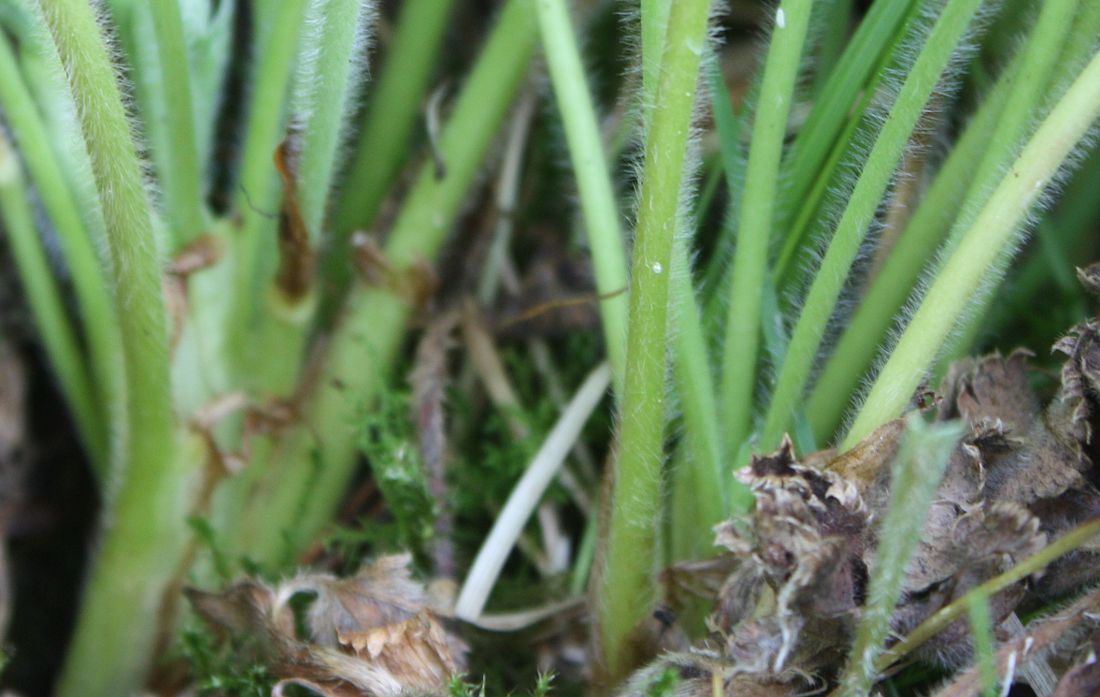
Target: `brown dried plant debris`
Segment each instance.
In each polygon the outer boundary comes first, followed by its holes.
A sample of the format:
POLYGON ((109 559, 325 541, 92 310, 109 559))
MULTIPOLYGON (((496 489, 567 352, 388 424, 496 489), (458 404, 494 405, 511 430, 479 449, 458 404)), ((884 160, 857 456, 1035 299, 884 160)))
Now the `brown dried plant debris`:
MULTIPOLYGON (((717 543, 729 552, 713 560, 677 566, 664 577, 680 589, 698 589, 715 601, 704 648, 668 656, 657 665, 674 666, 686 681, 680 693, 711 689, 712 680, 719 680, 727 695, 796 693, 835 678, 846 657, 861 610, 877 544, 877 523, 885 518, 889 497, 889 466, 900 444, 905 422, 889 422, 845 454, 825 450, 797 459, 788 439, 776 453, 757 457, 738 475, 755 492, 756 508, 748 518, 726 522, 717 529, 717 543)), ((1029 384, 1026 352, 964 360, 954 365, 939 389, 934 419, 962 419, 969 428, 952 455, 905 576, 902 596, 891 619, 894 635, 902 636, 970 590, 1015 566, 1073 527, 1100 514, 1100 491, 1090 454, 1100 401, 1100 318, 1075 326, 1053 349, 1066 356, 1059 390, 1045 408, 1029 384)), ((1038 607, 1100 579, 1096 553, 1088 548, 1062 558, 1043 574, 1021 581, 990 598, 991 619, 997 626, 1019 607, 1038 607)), ((971 643, 966 620, 959 620, 918 651, 915 657, 958 669, 971 659, 971 643)), ((1078 272, 1087 288, 1100 292, 1100 264, 1078 272)), ((1082 666, 1079 675, 1092 675, 1082 666)))
POLYGON ((433 597, 424 585, 410 577, 408 554, 382 557, 366 565, 354 576, 343 580, 327 574, 303 574, 272 587, 255 579, 241 580, 219 594, 190 589, 186 592, 197 614, 252 659, 264 663, 282 685, 299 684, 328 697, 391 697, 403 694, 445 694, 449 679, 464 670, 466 646, 444 626, 440 613, 443 602, 433 597), (304 622, 305 636, 299 636, 291 600, 303 594, 315 595, 304 622))
POLYGON ((311 243, 310 231, 299 204, 297 184, 299 149, 301 145, 300 127, 294 124, 288 130, 286 139, 279 144, 274 154, 274 162, 283 184, 283 202, 279 213, 278 240, 279 263, 275 279, 275 287, 291 301, 301 301, 312 288, 315 263, 315 253, 311 243))
POLYGON ((1100 632, 1092 634, 1088 653, 1081 663, 1067 672, 1059 682, 1051 697, 1093 697, 1100 693, 1100 664, 1097 660, 1097 656, 1100 652, 1100 632))
MULTIPOLYGON (((1096 627, 1100 608, 1100 591, 1093 590, 1068 607, 1052 616, 1032 621, 1022 633, 1003 642, 993 657, 997 675, 1004 677, 1004 682, 1011 683, 1029 661, 1046 659, 1056 653, 1064 653, 1067 647, 1076 648, 1085 637, 1084 645, 1094 644, 1100 635, 1093 634, 1093 642, 1088 641, 1088 630, 1096 627)), ((1100 689, 1100 670, 1085 657, 1081 665, 1067 672, 1053 694, 1065 697, 1085 697, 1097 694, 1100 689)), ((936 693, 934 697, 969 697, 980 693, 982 684, 981 672, 977 666, 972 666, 954 677, 936 693)))

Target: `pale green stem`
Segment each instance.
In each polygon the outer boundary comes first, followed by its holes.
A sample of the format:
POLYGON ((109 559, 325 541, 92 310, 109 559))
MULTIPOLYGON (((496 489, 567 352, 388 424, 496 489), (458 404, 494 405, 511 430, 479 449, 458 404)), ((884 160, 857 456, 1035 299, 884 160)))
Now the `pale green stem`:
MULTIPOLYGON (((936 246, 950 229, 957 210, 962 212, 954 223, 956 236, 969 224, 1024 137, 1045 95, 1049 92, 1052 73, 1061 53, 1050 48, 1062 46, 1073 22, 1079 0, 1052 0, 1044 3, 1029 39, 986 99, 904 231, 891 255, 864 295, 864 301, 845 330, 810 397, 808 412, 812 416, 818 437, 824 440, 838 425, 847 402, 841 395, 852 395, 880 347, 882 341, 936 246)), ((948 242, 948 249, 958 240, 948 242)))
POLYGON ((167 168, 159 173, 166 200, 169 220, 174 232, 174 239, 184 244, 203 232, 205 226, 201 170, 196 139, 189 64, 178 0, 152 0, 150 4, 158 54, 161 81, 164 88, 158 91, 165 101, 163 110, 166 132, 164 160, 167 168))
POLYGON ((676 560, 697 559, 712 554, 714 550, 712 529, 728 515, 731 492, 735 511, 741 513, 751 508, 752 494, 740 484, 729 486, 727 472, 733 468, 725 457, 706 342, 691 280, 691 269, 681 240, 673 242, 670 308, 673 330, 674 374, 684 421, 684 442, 681 446, 684 456, 678 459, 672 487, 687 495, 673 500, 674 508, 687 529, 676 530, 677 521, 673 521, 672 558, 676 560), (688 544, 677 544, 678 539, 688 544))
POLYGON ((97 475, 105 476, 109 432, 75 333, 67 316, 55 274, 49 264, 36 229, 27 190, 16 155, 11 149, 6 135, 0 129, 0 214, 12 256, 37 329, 75 423, 81 439, 91 458, 97 475))
POLYGON ((996 666, 994 660, 994 645, 993 630, 989 606, 989 598, 981 595, 968 595, 967 605, 972 643, 974 649, 975 661, 978 665, 982 684, 982 697, 997 697, 1000 693, 996 666))
MULTIPOLYGON (((1048 31, 1049 43, 1045 43, 1043 57, 1058 55, 1057 47, 1064 46, 1053 67, 1053 79, 1047 86, 1047 93, 1063 79, 1097 48, 1096 38, 1100 33, 1100 4, 1085 2, 1074 23, 1072 16, 1062 15, 1060 19, 1072 28, 1067 38, 1064 32, 1048 31)), ((965 318, 950 347, 938 360, 935 372, 940 373, 953 361, 971 351, 981 334, 985 318, 996 297, 995 289, 983 296, 974 310, 965 318)), ((1007 265, 1011 261, 1007 252, 1000 264, 1007 265)), ((1049 5, 1044 5, 1043 12, 1047 14, 1049 5)), ((1075 280, 1070 278, 1071 285, 1076 286, 1075 280)), ((959 228, 952 231, 958 235, 959 228)), ((1059 25, 1056 29, 1065 29, 1059 25)))
POLYGON ((260 32, 255 49, 255 75, 246 119, 237 198, 233 208, 241 218, 240 229, 233 235, 232 260, 235 281, 231 299, 232 309, 228 314, 230 346, 237 347, 239 361, 244 367, 254 358, 250 341, 245 340, 254 324, 258 309, 265 306, 264 284, 260 280, 268 278, 272 268, 271 255, 260 256, 262 247, 275 244, 275 221, 281 197, 277 186, 278 174, 273 163, 273 156, 281 138, 286 116, 285 102, 305 12, 306 0, 280 0, 274 8, 265 8, 271 20, 266 33, 260 32))
MULTIPOLYGON (((269 484, 278 481, 278 488, 267 490, 251 504, 245 530, 241 531, 242 548, 264 563, 287 562, 330 520, 351 474, 359 434, 354 417, 369 401, 389 369, 404 332, 411 308, 389 290, 360 285, 352 289, 329 347, 323 370, 305 407, 304 426, 289 435, 278 454, 269 484)), ((438 180, 431 162, 421 169, 383 251, 392 267, 402 274, 417 261, 434 259, 467 197, 491 143, 528 68, 537 38, 537 25, 528 0, 508 0, 439 138, 439 151, 447 167, 447 176, 438 180)))
POLYGON ((935 23, 922 50, 907 76, 869 155, 811 286, 791 338, 787 355, 780 369, 758 446, 765 451, 777 446, 784 432, 789 428, 800 401, 824 333, 852 264, 912 133, 924 111, 924 107, 964 37, 971 20, 981 4, 981 0, 950 0, 935 23))
MULTIPOLYGON (((123 402, 123 365, 117 350, 120 340, 117 320, 105 274, 72 192, 50 143, 50 136, 42 121, 17 67, 16 62, 6 39, 0 38, 0 104, 24 157, 28 171, 59 239, 72 282, 88 347, 95 407, 103 413, 105 427, 123 402)), ((103 433, 103 448, 101 452, 90 451, 98 473, 105 482, 110 465, 108 430, 103 433)))
POLYGON ((1096 55, 1090 62, 1047 117, 1001 181, 938 274, 867 396, 844 442, 845 449, 852 446, 884 422, 901 414, 954 327, 992 279, 1002 272, 995 266, 1003 250, 1012 248, 1023 235, 1021 227, 1035 202, 1100 114, 1100 55, 1096 55))
MULTIPOLYGON (((712 528, 728 514, 729 488, 724 482, 728 468, 724 454, 709 355, 692 280, 693 276, 688 251, 689 237, 681 231, 687 225, 685 211, 681 210, 677 218, 680 231, 673 240, 670 306, 673 328, 674 374, 678 392, 678 400, 683 413, 685 441, 672 473, 673 479, 669 513, 672 530, 669 541, 672 559, 700 558, 714 551, 712 528)), ((642 92, 643 110, 647 110, 655 101, 671 4, 669 0, 651 0, 643 3, 641 17, 643 80, 642 92)), ((752 498, 747 489, 736 484, 732 488, 738 510, 744 510, 752 498)), ((690 197, 685 194, 689 182, 681 184, 681 207, 690 197)))
POLYGON ((672 0, 640 0, 640 4, 642 55, 643 110, 647 112, 652 108, 658 87, 658 83, 664 55, 665 41, 671 9, 672 0))
POLYGON ((797 135, 783 164, 783 187, 780 192, 780 204, 776 212, 779 229, 785 237, 782 250, 775 264, 775 276, 781 280, 787 279, 797 252, 804 246, 803 235, 818 204, 835 165, 830 159, 830 152, 837 152, 849 143, 858 123, 881 79, 882 72, 899 43, 906 41, 906 23, 919 9, 917 0, 902 0, 894 2, 876 2, 872 4, 816 98, 810 114, 797 135))
POLYGON ((831 437, 851 403, 860 381, 881 349, 883 339, 912 290, 936 247, 946 235, 963 201, 966 185, 977 168, 1008 94, 1012 76, 1018 61, 1006 67, 1003 75, 986 97, 949 154, 882 267, 863 294, 863 300, 849 321, 807 400, 807 409, 817 439, 823 442, 831 437))
POLYGON ((536 0, 542 41, 559 111, 563 122, 589 240, 598 292, 603 295, 619 293, 601 301, 600 308, 609 361, 615 377, 616 392, 621 394, 625 363, 627 299, 622 292, 627 286, 626 254, 620 214, 603 149, 595 111, 565 0, 536 0))
POLYGON ((455 0, 407 0, 402 6, 393 37, 389 44, 380 76, 371 86, 371 95, 361 137, 334 213, 334 254, 331 262, 347 263, 339 257, 352 231, 367 228, 373 221, 407 153, 407 147, 426 93, 455 0))
POLYGON ((150 661, 165 588, 178 567, 186 538, 185 513, 189 507, 188 462, 181 455, 170 393, 166 313, 149 206, 134 143, 113 68, 90 5, 80 0, 42 0, 41 5, 69 81, 90 158, 105 221, 116 286, 115 297, 128 398, 122 460, 116 464, 118 487, 108 495, 105 518, 109 521, 93 562, 76 628, 58 688, 58 695, 106 696, 135 692, 141 685, 150 661))
POLYGON ((649 120, 631 276, 626 370, 622 400, 618 468, 615 475, 605 571, 602 577, 597 600, 603 661, 611 678, 622 678, 639 657, 632 655, 626 637, 648 611, 653 596, 652 567, 660 506, 665 417, 665 383, 668 301, 673 237, 677 228, 679 203, 701 56, 705 49, 710 3, 706 0, 683 0, 672 5, 657 95, 649 120))
POLYGON ((760 338, 761 306, 765 276, 768 272, 768 253, 774 219, 780 166, 789 113, 813 5, 811 0, 784 0, 777 11, 755 114, 742 200, 748 204, 740 206, 740 220, 733 263, 723 354, 720 396, 720 411, 725 428, 725 444, 727 452, 736 452, 752 431, 760 338))
POLYGON ((367 9, 363 0, 325 0, 312 3, 305 19, 305 29, 301 41, 290 116, 301 128, 299 170, 294 174, 298 184, 298 197, 302 215, 314 243, 319 240, 326 215, 326 205, 334 176, 340 140, 353 92, 354 82, 363 77, 362 57, 356 55, 363 47, 367 9))
MULTIPOLYGON (((326 0, 311 3, 307 10, 298 52, 297 67, 290 105, 290 126, 298 135, 294 140, 296 170, 290 173, 295 181, 300 213, 307 229, 313 251, 317 248, 326 219, 326 208, 338 159, 340 139, 352 99, 354 81, 361 76, 361 71, 356 69, 369 13, 362 0, 326 0)), ((267 312, 260 317, 256 341, 259 358, 255 372, 257 388, 263 392, 288 395, 297 387, 302 358, 319 296, 312 287, 302 297, 290 297, 269 280, 267 312)), ((269 258, 274 258, 275 243, 266 246, 269 258)))

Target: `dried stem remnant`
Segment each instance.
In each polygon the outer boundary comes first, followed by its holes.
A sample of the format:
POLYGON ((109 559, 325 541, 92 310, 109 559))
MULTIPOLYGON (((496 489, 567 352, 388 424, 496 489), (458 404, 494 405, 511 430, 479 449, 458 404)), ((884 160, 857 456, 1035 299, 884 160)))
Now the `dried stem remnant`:
POLYGON ((283 183, 283 202, 280 210, 278 233, 279 265, 275 280, 277 288, 290 300, 299 300, 305 297, 311 287, 315 264, 315 254, 311 245, 309 230, 302 213, 297 195, 296 162, 289 143, 291 136, 286 139, 275 150, 274 161, 283 183))

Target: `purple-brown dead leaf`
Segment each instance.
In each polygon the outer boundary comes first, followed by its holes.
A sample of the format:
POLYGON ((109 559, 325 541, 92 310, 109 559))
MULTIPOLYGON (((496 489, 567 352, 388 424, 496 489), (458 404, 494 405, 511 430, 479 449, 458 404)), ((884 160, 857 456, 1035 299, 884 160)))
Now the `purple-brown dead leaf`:
MULTIPOLYGON (((717 527, 717 544, 728 552, 715 560, 678 565, 664 575, 671 590, 708 594, 715 601, 709 623, 712 633, 701 647, 662 660, 685 675, 679 694, 707 693, 716 675, 725 694, 794 694, 837 678, 861 612, 869 569, 874 566, 879 521, 884 520, 890 497, 889 467, 903 436, 904 420, 887 423, 846 453, 826 450, 798 457, 787 439, 776 452, 757 456, 738 476, 755 492, 756 509, 746 518, 732 520, 717 527), (742 685, 731 693, 735 674, 742 685)), ((894 636, 901 637, 969 591, 1007 571, 1087 519, 1100 515, 1100 494, 1091 456, 1100 396, 1100 319, 1077 324, 1054 348, 1066 357, 1057 394, 1045 406, 1031 385, 1027 351, 962 360, 953 366, 939 388, 932 419, 962 420, 968 429, 950 458, 904 578, 901 597, 890 620, 894 636)), ((1091 546, 1062 557, 1046 571, 1009 586, 988 599, 995 627, 1020 607, 1041 607, 1100 579, 1100 565, 1091 546)), ((1008 638, 997 655, 1002 668, 1053 642, 1059 633, 1094 621, 1095 593, 1056 618, 1032 625, 1022 637, 1008 638)), ((959 619, 916 652, 914 657, 956 669, 969 663, 973 654, 968 622, 959 619)), ((1092 663, 1083 663, 1068 674, 1058 689, 1064 697, 1098 693, 1097 673, 1092 663)), ((975 675, 964 673, 943 695, 972 694, 975 675)), ((1079 272, 1084 285, 1100 292, 1100 265, 1079 272)))

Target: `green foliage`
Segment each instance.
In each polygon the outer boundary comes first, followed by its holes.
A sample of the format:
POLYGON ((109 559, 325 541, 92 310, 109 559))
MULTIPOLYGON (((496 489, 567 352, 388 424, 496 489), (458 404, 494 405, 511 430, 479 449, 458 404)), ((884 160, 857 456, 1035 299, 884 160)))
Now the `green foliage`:
POLYGON ((365 415, 360 447, 370 467, 373 478, 386 504, 386 509, 395 527, 393 533, 386 532, 389 526, 372 523, 363 527, 364 533, 375 538, 382 550, 393 551, 408 549, 423 555, 431 538, 438 505, 432 498, 428 490, 426 476, 410 418, 409 393, 395 390, 386 390, 379 395, 376 406, 365 415))
POLYGON ((647 688, 647 697, 671 697, 676 694, 676 690, 680 680, 679 672, 671 668, 660 673, 655 680, 653 680, 647 688))
MULTIPOLYGON (((582 431, 576 489, 553 483, 541 500, 554 504, 573 550, 569 579, 540 575, 540 522, 528 521, 495 599, 510 607, 585 586, 593 564, 601 573, 593 609, 607 669, 618 679, 634 665, 627 638, 656 595, 655 561, 706 555, 715 521, 753 505, 732 472, 791 432, 803 451, 837 440, 847 412, 862 403, 843 448, 902 411, 957 347, 978 346, 983 326, 1003 345, 1042 345, 1086 311, 1071 269, 1093 255, 1100 156, 1090 158, 1049 216, 1036 215, 1071 162, 1084 159, 1099 109, 1096 2, 1012 2, 1035 11, 1034 23, 978 0, 793 0, 778 3, 756 73, 730 90, 727 50, 761 27, 715 14, 710 0, 641 0, 637 17, 621 21, 613 3, 503 0, 490 21, 462 0, 407 0, 388 32, 376 32, 378 5, 362 0, 110 0, 97 16, 85 0, 0 1, 0 217, 50 364, 102 486, 104 520, 59 695, 102 695, 137 689, 148 671, 162 594, 183 578, 210 585, 250 572, 281 574, 318 538, 350 569, 368 554, 408 548, 425 563, 448 512, 458 568, 475 555, 493 520, 561 413, 565 394, 607 356, 616 393, 582 431), (493 407, 465 363, 447 378, 447 501, 434 501, 407 390, 393 387, 409 333, 474 279, 485 220, 517 229, 503 268, 525 282, 544 236, 571 255, 586 249, 599 299, 587 298, 601 328, 539 341, 553 365, 545 366, 521 342, 497 346, 520 407, 493 407), (540 37, 549 84, 522 150, 512 200, 478 193, 513 101, 527 93, 540 37), (350 527, 330 527, 362 455, 381 498, 381 513, 350 527), (276 270, 293 261, 306 279, 300 296, 283 294, 276 270), (613 452, 611 486, 600 493, 594 465, 613 452), (430 266, 443 275, 435 307, 408 287, 434 288, 430 266), (209 263, 180 272, 196 243, 209 263), (1009 266, 1033 223, 1038 242, 1009 266), (271 156, 282 142, 290 155, 281 174, 271 156), (354 231, 382 241, 369 257, 354 231), (236 399, 226 416, 202 418, 236 399), (247 28, 247 52, 232 48, 247 28)), ((270 677, 214 651, 207 636, 188 630, 180 641, 204 693, 264 694, 270 677)), ((895 518, 920 518, 924 497, 903 469, 896 474, 903 499, 886 525, 901 566, 913 533, 895 518)), ((896 576, 871 582, 880 621, 896 596, 896 576)), ((670 670, 648 687, 652 697, 674 694, 678 678, 670 670)), ((485 697, 487 688, 455 679, 450 697, 485 697)), ((882 623, 861 635, 862 649, 881 643, 882 623)), ((874 650, 866 651, 861 685, 874 678, 874 650)), ((547 697, 551 677, 538 676, 531 697, 547 697)))
POLYGON ((241 661, 240 656, 218 647, 218 643, 208 630, 197 626, 191 626, 182 631, 181 650, 191 669, 198 695, 225 697, 268 697, 275 681, 262 664, 241 661))

